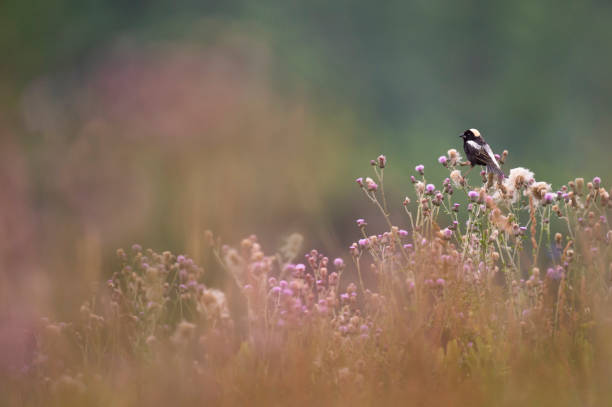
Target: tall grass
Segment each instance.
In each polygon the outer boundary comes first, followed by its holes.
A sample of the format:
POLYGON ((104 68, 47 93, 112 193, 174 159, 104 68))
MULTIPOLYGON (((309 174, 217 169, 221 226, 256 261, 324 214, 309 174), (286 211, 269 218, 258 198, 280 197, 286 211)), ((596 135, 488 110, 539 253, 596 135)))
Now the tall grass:
POLYGON ((204 234, 208 252, 230 279, 224 291, 203 285, 207 271, 185 256, 133 246, 129 251, 117 250, 121 266, 80 309, 80 318, 67 323, 42 319, 34 335, 32 355, 22 370, 5 375, 6 391, 1 398, 8 404, 43 405, 165 405, 170 404, 257 405, 385 405, 506 406, 612 406, 612 321, 611 317, 612 233, 607 218, 612 204, 598 177, 589 183, 579 178, 554 191, 525 168, 510 169, 507 179, 495 179, 492 174, 471 172, 473 187, 461 173, 461 156, 453 149, 437 161, 450 171, 440 188, 427 179, 424 165, 417 166, 411 180, 415 190, 402 203, 388 202, 384 192, 385 156, 372 161, 373 176, 356 180, 364 196, 376 206, 388 227, 381 231, 371 230, 365 219, 357 219, 356 238, 345 257, 332 259, 314 249, 302 255, 302 236, 292 235, 276 253, 266 253, 253 235, 234 247, 226 246, 209 231, 204 234), (405 211, 406 231, 394 225, 389 214, 394 207, 405 211))

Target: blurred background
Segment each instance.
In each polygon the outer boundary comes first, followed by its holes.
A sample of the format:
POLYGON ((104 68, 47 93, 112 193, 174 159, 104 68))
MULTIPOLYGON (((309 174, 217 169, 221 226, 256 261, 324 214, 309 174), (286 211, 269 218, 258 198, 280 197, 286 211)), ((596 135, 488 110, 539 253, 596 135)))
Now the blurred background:
POLYGON ((402 196, 413 194, 409 178, 416 164, 424 163, 429 178, 439 184, 445 172, 435 160, 449 148, 461 148, 458 134, 468 127, 478 127, 496 151, 510 150, 508 166, 526 166, 555 187, 575 176, 611 176, 612 88, 612 4, 604 1, 515 1, 511 2, 367 1, 131 1, 57 0, 53 1, 5 1, 0 4, 0 264, 3 281, 0 287, 3 322, 26 320, 7 316, 47 313, 66 317, 91 293, 91 284, 113 273, 115 249, 137 242, 144 246, 202 257, 202 231, 209 228, 231 245, 255 232, 271 253, 292 232, 304 233, 306 248, 317 247, 331 256, 347 256, 347 246, 359 236, 353 220, 362 216, 375 225, 379 217, 354 184, 355 177, 370 175, 369 160, 384 152, 390 160, 386 178, 395 223, 407 226, 401 215, 402 196))

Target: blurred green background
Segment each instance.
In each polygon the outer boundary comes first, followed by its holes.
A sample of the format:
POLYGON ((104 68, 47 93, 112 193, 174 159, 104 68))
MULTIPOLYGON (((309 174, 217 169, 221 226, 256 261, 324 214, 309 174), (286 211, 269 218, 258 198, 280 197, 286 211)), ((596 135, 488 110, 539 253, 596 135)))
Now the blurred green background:
POLYGON ((611 175, 612 73, 612 3, 602 1, 441 2, 437 1, 115 1, 7 1, 0 3, 0 142, 1 218, 0 263, 6 283, 2 285, 2 307, 16 309, 27 298, 27 309, 71 309, 87 295, 91 283, 112 271, 114 249, 137 243, 201 258, 202 230, 211 229, 231 244, 253 232, 272 250, 291 232, 304 233, 307 247, 315 246, 332 255, 346 255, 348 245, 358 236, 353 219, 363 216, 375 223, 376 215, 354 185, 355 177, 369 175, 369 160, 386 152, 390 165, 386 177, 396 222, 405 227, 400 211, 402 195, 413 193, 408 179, 417 163, 424 163, 431 178, 439 184, 444 173, 435 160, 449 148, 460 148, 459 132, 477 126, 496 151, 510 150, 509 166, 526 166, 555 187, 575 176, 611 175))

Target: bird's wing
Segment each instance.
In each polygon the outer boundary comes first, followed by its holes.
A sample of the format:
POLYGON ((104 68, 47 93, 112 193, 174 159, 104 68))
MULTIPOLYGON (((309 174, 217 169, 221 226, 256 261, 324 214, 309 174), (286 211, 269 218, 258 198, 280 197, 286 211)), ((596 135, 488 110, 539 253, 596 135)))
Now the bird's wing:
POLYGON ((485 144, 481 145, 476 142, 472 140, 467 141, 467 143, 471 148, 474 154, 477 159, 484 163, 490 163, 494 165, 498 168, 500 167, 489 145, 485 143, 485 144))
POLYGON ((496 159, 494 154, 492 150, 488 144, 486 144, 483 146, 485 151, 488 155, 489 156, 491 161, 495 164, 496 167, 500 168, 500 166, 496 159))

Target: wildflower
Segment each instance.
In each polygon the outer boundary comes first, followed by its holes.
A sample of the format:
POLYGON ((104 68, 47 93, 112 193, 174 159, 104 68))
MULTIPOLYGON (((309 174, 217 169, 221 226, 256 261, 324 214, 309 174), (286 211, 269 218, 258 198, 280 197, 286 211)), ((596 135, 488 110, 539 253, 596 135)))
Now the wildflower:
POLYGON ((552 204, 554 200, 555 196, 554 194, 550 193, 546 193, 544 197, 544 205, 552 204))
POLYGON ((399 236, 403 237, 407 237, 408 236, 408 232, 406 230, 400 229, 398 232, 399 236))
POLYGON ((415 189, 418 194, 423 194, 425 190, 425 185, 423 182, 419 181, 415 183, 415 189))
MULTIPOLYGON (((536 203, 544 203, 546 195, 550 192, 551 188, 550 184, 543 182, 534 182, 524 193, 525 195, 533 197, 536 201, 536 203)), ((551 199, 551 203, 553 197, 550 193, 551 199)))
POLYGON ((361 228, 362 227, 363 227, 367 226, 367 222, 366 224, 365 220, 360 218, 356 220, 357 226, 361 228))
POLYGON ((584 188, 584 178, 576 178, 575 180, 576 192, 579 196, 582 195, 584 188))
POLYGON ((352 256, 356 257, 359 256, 360 251, 357 243, 352 243, 349 249, 352 256))
POLYGON ((451 239, 453 232, 453 231, 448 228, 446 228, 441 231, 441 232, 444 239, 449 240, 451 239))
POLYGON ((454 184, 457 188, 462 187, 465 182, 465 181, 459 170, 453 170, 450 174, 450 178, 454 184))
POLYGON ((547 277, 552 280, 559 280, 563 277, 564 273, 564 269, 559 266, 555 268, 549 268, 547 271, 547 277))
POLYGON ((443 278, 439 278, 436 280, 436 284, 439 286, 444 286, 445 284, 445 280, 443 278))
POLYGON ((460 204, 458 203, 454 203, 452 209, 454 212, 458 212, 460 207, 460 204))
POLYGON ((410 198, 406 197, 405 198, 403 202, 404 207, 405 206, 409 205, 411 201, 410 198))
POLYGON ((370 240, 367 238, 363 238, 358 241, 360 247, 366 248, 370 246, 370 240))
POLYGON ((378 185, 369 177, 367 177, 365 181, 366 186, 369 192, 370 191, 375 191, 378 189, 378 185))
POLYGON ((385 167, 387 161, 386 156, 382 155, 379 155, 377 159, 378 160, 378 164, 381 169, 385 167))
POLYGON ((601 178, 597 176, 595 177, 594 177, 592 181, 594 188, 599 188, 601 183, 601 178))
POLYGON ((427 184, 425 188, 426 194, 431 195, 434 193, 435 189, 435 185, 431 184, 427 184))
POLYGON ((132 247, 132 251, 135 252, 141 252, 142 250, 142 246, 138 244, 133 244, 132 247))
POLYGON ((336 258, 333 263, 334 263, 335 268, 339 270, 343 269, 345 265, 343 259, 341 258, 336 258))
POLYGON ((476 202, 477 201, 479 197, 479 193, 477 191, 473 190, 472 190, 468 192, 468 196, 469 198, 472 202, 476 202))
POLYGON ((415 172, 416 170, 419 174, 424 175, 424 167, 425 169, 424 165, 420 164, 415 167, 415 172))
POLYGON ((363 187, 363 179, 364 178, 360 177, 356 179, 356 183, 361 187, 363 187))
POLYGON ((518 168, 511 169, 508 178, 504 182, 505 186, 512 191, 519 190, 525 186, 529 185, 535 181, 533 172, 525 168, 521 167, 516 167, 518 168))
POLYGON ((448 165, 447 164, 447 160, 448 161, 446 156, 441 156, 438 158, 438 162, 444 166, 448 165))
POLYGON ((451 149, 447 152, 450 163, 449 161, 449 165, 451 166, 454 166, 459 162, 461 161, 461 157, 459 153, 458 153, 456 149, 451 149))

